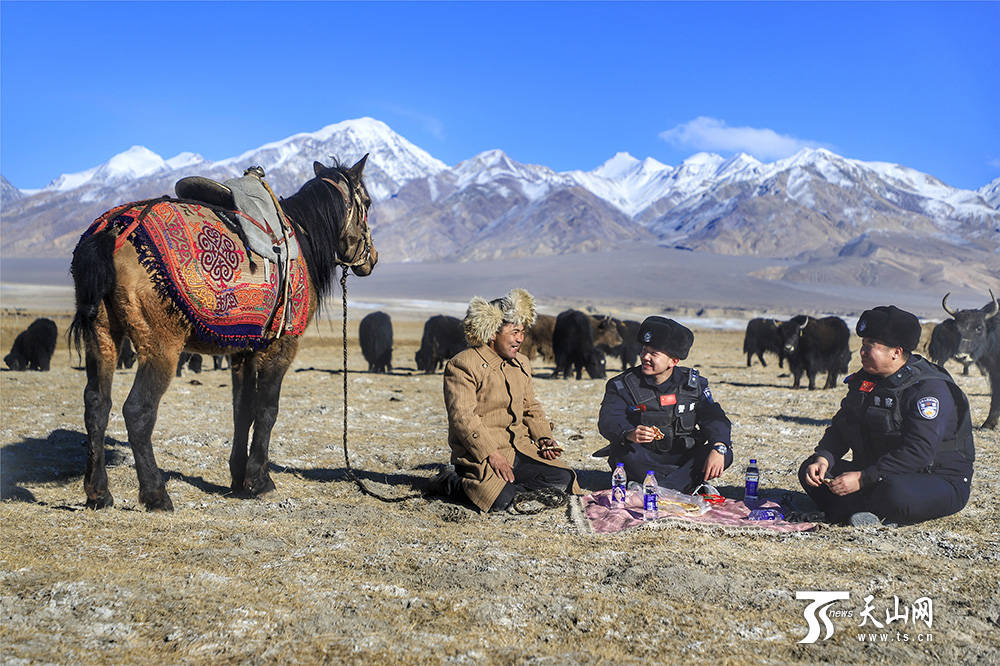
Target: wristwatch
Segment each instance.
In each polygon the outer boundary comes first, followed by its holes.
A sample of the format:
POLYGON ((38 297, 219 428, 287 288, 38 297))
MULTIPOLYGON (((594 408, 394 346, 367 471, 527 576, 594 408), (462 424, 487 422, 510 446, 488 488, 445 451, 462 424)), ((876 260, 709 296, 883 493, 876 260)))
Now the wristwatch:
POLYGON ((724 444, 720 443, 714 445, 713 448, 714 450, 724 456, 728 451, 728 447, 724 444))

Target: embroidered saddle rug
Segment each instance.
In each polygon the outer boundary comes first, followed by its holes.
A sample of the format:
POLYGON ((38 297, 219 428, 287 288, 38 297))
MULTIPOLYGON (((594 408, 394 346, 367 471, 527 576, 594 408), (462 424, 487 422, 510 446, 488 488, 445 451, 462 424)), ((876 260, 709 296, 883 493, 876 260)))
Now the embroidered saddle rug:
POLYGON ((214 345, 261 349, 282 334, 301 335, 307 324, 309 301, 306 266, 302 256, 292 261, 289 270, 288 301, 284 301, 285 290, 278 269, 259 256, 254 262, 239 236, 230 229, 210 207, 164 199, 122 205, 109 211, 96 220, 82 237, 88 236, 110 226, 117 231, 116 251, 127 240, 133 245, 156 288, 194 328, 197 339, 214 345))

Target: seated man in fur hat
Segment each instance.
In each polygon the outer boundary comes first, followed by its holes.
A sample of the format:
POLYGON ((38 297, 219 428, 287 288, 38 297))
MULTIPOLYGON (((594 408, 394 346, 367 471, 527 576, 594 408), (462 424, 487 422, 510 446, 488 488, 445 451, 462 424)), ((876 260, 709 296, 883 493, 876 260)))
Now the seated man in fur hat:
POLYGON ((919 341, 921 329, 917 316, 893 306, 880 306, 863 312, 855 329, 862 342, 860 350, 861 370, 847 377, 848 391, 813 455, 802 464, 798 475, 803 488, 833 522, 845 522, 857 526, 877 525, 882 521, 899 524, 910 524, 959 512, 968 501, 975 454, 968 400, 946 370, 912 353, 919 341), (842 459, 849 449, 853 452, 851 461, 842 459))
POLYGON ((703 484, 718 477, 732 464, 731 425, 723 409, 713 398, 706 379, 695 369, 679 366, 680 361, 685 360, 695 337, 690 330, 673 320, 658 316, 651 316, 644 320, 639 329, 638 340, 642 345, 641 364, 626 371, 608 381, 599 416, 599 432, 611 443, 593 454, 598 457, 607 455, 612 469, 620 462, 624 463, 628 479, 641 484, 648 470, 654 470, 659 486, 691 493, 703 484))
POLYGON ((446 365, 444 377, 444 398, 448 416, 452 468, 446 468, 430 483, 429 492, 455 498, 467 498, 482 511, 504 510, 521 492, 550 488, 573 493, 580 493, 574 472, 558 460, 563 450, 552 437, 550 424, 533 391, 531 366, 528 359, 518 352, 524 337, 524 329, 535 321, 534 299, 523 289, 514 289, 506 297, 490 301, 475 296, 470 303, 463 324, 469 348, 455 355, 446 365))

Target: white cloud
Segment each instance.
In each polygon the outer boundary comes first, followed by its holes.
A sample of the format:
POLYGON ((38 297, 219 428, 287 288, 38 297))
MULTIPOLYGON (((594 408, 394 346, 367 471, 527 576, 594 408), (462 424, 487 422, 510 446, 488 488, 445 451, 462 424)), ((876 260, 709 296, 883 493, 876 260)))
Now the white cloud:
POLYGON ((771 129, 747 127, 730 127, 722 120, 701 116, 660 133, 660 138, 679 148, 711 152, 728 153, 745 152, 762 160, 779 159, 790 156, 805 148, 831 147, 818 142, 804 140, 778 133, 771 129))

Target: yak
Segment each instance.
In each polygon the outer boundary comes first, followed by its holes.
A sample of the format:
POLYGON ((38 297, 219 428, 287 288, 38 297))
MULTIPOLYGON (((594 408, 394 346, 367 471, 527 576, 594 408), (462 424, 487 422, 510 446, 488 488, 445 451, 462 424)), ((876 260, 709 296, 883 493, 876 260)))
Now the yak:
POLYGON ((368 372, 373 373, 390 373, 392 369, 391 358, 393 346, 393 330, 390 316, 383 312, 377 311, 368 314, 361 321, 359 325, 359 341, 363 355, 368 363, 368 372))
POLYGON ((50 370, 50 362, 55 349, 58 335, 57 326, 50 318, 37 318, 27 328, 16 336, 9 354, 5 356, 4 362, 11 370, 18 371, 31 370, 46 371, 50 370))
POLYGON ((747 323, 742 351, 746 354, 746 365, 751 368, 753 355, 757 356, 762 366, 766 368, 766 362, 763 356, 765 352, 775 353, 778 357, 779 368, 783 366, 784 355, 783 348, 783 341, 780 334, 780 322, 774 319, 754 318, 747 323))
POLYGON ((575 368, 576 378, 581 379, 584 367, 592 379, 602 378, 606 377, 604 353, 595 347, 592 324, 588 315, 580 311, 570 309, 557 315, 553 336, 553 349, 557 366, 551 377, 555 378, 562 374, 563 378, 568 378, 571 370, 575 368))
POLYGON ((447 360, 468 347, 465 337, 462 321, 455 317, 444 315, 435 315, 427 320, 424 327, 421 345, 415 356, 416 368, 427 374, 432 374, 447 360))
POLYGON ((953 358, 963 364, 963 375, 967 376, 969 372, 969 366, 974 363, 966 357, 962 359, 957 358, 961 336, 955 319, 947 319, 937 324, 933 327, 927 347, 927 356, 934 363, 943 367, 947 361, 953 358))
POLYGON ((784 354, 794 378, 793 388, 798 389, 803 372, 807 375, 810 391, 815 389, 815 377, 817 373, 826 372, 828 376, 823 389, 836 388, 837 374, 846 374, 851 355, 849 347, 850 332, 845 322, 838 317, 831 316, 818 319, 804 315, 799 315, 781 324, 780 329, 784 354))
POLYGON ((942 300, 942 308, 952 317, 960 336, 956 357, 963 362, 967 359, 977 363, 989 380, 991 393, 991 402, 988 416, 982 425, 983 429, 995 429, 1000 418, 1000 324, 997 315, 1000 311, 1000 304, 990 289, 991 302, 979 309, 969 309, 954 311, 947 306, 948 292, 942 300))
POLYGON ((533 324, 525 330, 524 339, 520 347, 520 353, 524 354, 530 361, 537 355, 541 355, 544 360, 549 361, 555 360, 552 345, 552 338, 555 325, 556 317, 551 315, 538 314, 533 324))

